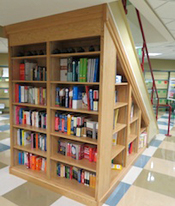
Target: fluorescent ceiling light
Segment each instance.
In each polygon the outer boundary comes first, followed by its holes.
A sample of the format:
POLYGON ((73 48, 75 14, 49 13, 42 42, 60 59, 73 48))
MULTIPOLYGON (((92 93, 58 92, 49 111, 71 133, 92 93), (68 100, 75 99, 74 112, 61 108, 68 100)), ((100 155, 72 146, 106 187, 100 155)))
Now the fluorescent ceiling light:
POLYGON ((162 55, 162 53, 149 53, 149 56, 157 56, 162 55))
POLYGON ((141 46, 135 46, 135 49, 139 49, 143 47, 141 46))

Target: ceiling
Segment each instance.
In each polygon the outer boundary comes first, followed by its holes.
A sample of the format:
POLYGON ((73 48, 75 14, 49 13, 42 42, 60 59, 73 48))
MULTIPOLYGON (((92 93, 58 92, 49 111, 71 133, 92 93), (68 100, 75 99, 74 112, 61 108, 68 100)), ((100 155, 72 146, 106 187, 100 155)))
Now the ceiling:
MULTIPOLYGON (((140 12, 142 14, 141 17, 145 33, 149 53, 161 53, 161 55, 156 56, 150 58, 159 59, 170 59, 175 60, 175 12, 174 14, 175 8, 175 0, 141 0, 143 1, 137 0, 130 0, 130 1, 140 12)), ((141 35, 138 23, 138 20, 136 21, 136 14, 132 6, 127 7, 129 10, 128 15, 128 19, 131 29, 135 43, 137 46, 141 46, 143 44, 139 42, 141 41, 142 43, 141 35), (135 20, 133 20, 133 19, 135 15, 135 20), (131 13, 130 15, 129 13, 130 11, 131 13)))
MULTIPOLYGON (((175 59, 175 17, 174 13, 175 9, 175 0, 129 0, 139 10, 142 15, 142 22, 143 22, 146 39, 147 40, 149 53, 162 53, 162 55, 156 56, 150 58, 175 59)), ((91 6, 110 2, 115 0, 64 0, 29 0, 31 1, 23 0, 0 0, 0 24, 2 26, 16 23, 24 21, 42 17, 73 10, 91 6)), ((130 4, 128 7, 128 14, 127 16, 131 29, 136 46, 142 46, 142 39, 138 22, 134 7, 130 4)), ((0 37, 0 53, 6 53, 8 44, 6 39, 0 37)))

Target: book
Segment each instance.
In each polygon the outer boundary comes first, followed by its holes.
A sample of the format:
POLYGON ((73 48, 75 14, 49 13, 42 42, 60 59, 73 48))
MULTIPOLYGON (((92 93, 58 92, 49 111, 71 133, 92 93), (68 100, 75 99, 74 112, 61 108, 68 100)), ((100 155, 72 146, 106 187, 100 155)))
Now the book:
POLYGON ((19 68, 20 81, 21 80, 25 80, 25 64, 24 63, 20 63, 19 68))
POLYGON ((72 57, 68 57, 67 60, 67 81, 71 81, 69 82, 73 81, 73 62, 72 64, 73 58, 72 57))
POLYGON ((67 59, 65 58, 61 59, 60 60, 60 81, 67 81, 67 59))
POLYGON ((82 87, 78 86, 74 86, 73 89, 73 93, 72 108, 74 109, 78 109, 82 108, 82 87))

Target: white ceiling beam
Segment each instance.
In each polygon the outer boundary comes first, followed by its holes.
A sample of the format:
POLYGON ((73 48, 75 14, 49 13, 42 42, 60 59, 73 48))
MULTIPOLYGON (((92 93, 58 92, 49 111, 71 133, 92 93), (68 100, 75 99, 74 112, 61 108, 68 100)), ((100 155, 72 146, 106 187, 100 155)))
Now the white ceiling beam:
POLYGON ((167 41, 173 41, 175 40, 173 36, 166 27, 150 6, 148 3, 143 0, 130 0, 130 1, 135 7, 136 8, 137 8, 144 17, 154 26, 167 41))

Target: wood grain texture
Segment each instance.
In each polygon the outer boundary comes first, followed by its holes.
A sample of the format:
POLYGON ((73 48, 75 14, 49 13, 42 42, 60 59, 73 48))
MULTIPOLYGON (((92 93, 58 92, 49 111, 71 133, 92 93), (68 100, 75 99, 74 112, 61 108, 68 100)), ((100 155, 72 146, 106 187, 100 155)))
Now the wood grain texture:
POLYGON ((104 37, 101 42, 101 47, 103 52, 101 57, 100 82, 100 94, 99 117, 99 128, 98 133, 100 138, 98 138, 98 151, 97 172, 98 170, 97 179, 97 185, 98 191, 96 197, 98 200, 102 197, 110 185, 110 177, 111 155, 105 155, 107 154, 111 154, 112 144, 113 124, 114 90, 115 77, 116 59, 116 51, 115 46, 107 28, 104 24, 104 37))

